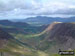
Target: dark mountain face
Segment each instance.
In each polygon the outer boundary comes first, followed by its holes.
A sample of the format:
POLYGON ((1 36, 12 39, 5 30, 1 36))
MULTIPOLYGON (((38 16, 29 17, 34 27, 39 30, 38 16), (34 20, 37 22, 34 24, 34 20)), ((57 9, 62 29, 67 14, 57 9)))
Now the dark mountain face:
POLYGON ((4 31, 0 28, 0 49, 5 47, 9 39, 13 39, 13 37, 6 32, 4 31))
POLYGON ((0 28, 0 39, 6 39, 7 40, 13 38, 13 37, 6 32, 4 31, 0 28))
POLYGON ((44 31, 44 34, 43 34, 39 37, 44 39, 40 40, 39 45, 37 45, 38 49, 48 51, 50 54, 50 52, 53 53, 59 52, 57 51, 60 49, 64 50, 75 49, 75 23, 59 23, 55 22, 55 23, 49 25, 48 28, 47 27, 44 31))
MULTIPOLYGON (((51 34, 49 38, 51 39, 51 38, 54 39, 55 37, 56 39, 58 38, 58 39, 61 41, 62 39, 59 39, 60 37, 63 37, 65 39, 65 37, 72 37, 72 38, 75 38, 75 24, 74 23, 54 23, 55 24, 52 29, 50 29, 50 31, 47 32, 51 34), (51 33, 50 32, 51 32, 51 33), (56 37, 57 37, 57 38, 56 37)), ((63 42, 64 42, 64 41, 63 42)))

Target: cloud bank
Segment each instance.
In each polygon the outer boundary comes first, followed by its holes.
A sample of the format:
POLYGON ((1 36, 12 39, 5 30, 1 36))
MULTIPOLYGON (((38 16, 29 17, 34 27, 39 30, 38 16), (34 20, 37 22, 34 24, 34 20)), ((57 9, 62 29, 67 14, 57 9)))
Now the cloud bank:
POLYGON ((53 1, 49 0, 0 0, 0 17, 8 17, 6 18, 11 17, 26 17, 32 15, 30 16, 34 15, 32 16, 39 15, 48 15, 46 16, 51 15, 75 15, 75 0, 51 0, 53 1))

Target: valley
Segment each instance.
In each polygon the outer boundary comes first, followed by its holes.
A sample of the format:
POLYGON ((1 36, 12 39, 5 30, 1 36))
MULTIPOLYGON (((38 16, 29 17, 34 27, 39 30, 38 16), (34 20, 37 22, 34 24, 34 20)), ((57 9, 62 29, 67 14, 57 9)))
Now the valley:
POLYGON ((0 0, 0 56, 75 56, 75 0, 0 0))
POLYGON ((73 50, 75 50, 74 46, 75 48, 75 23, 73 22, 70 23, 54 22, 50 24, 39 26, 31 26, 30 24, 18 22, 19 23, 15 22, 16 23, 9 21, 6 20, 2 21, 4 20, 0 21, 0 29, 1 27, 0 31, 0 35, 1 33, 0 38, 0 42, 1 40, 0 44, 3 46, 0 46, 0 52, 2 52, 4 56, 6 55, 7 56, 61 56, 58 54, 58 50, 60 49, 65 50, 69 50, 69 48, 73 50))

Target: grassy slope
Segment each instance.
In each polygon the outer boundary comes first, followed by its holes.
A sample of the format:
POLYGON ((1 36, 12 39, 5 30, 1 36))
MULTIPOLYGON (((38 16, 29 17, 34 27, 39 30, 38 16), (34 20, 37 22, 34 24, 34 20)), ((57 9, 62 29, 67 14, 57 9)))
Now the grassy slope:
POLYGON ((6 55, 8 55, 13 56, 11 55, 16 56, 22 56, 20 55, 29 56, 37 56, 37 52, 31 48, 26 45, 23 44, 18 42, 19 41, 12 39, 14 40, 9 40, 7 44, 8 45, 4 47, 6 48, 0 49, 0 52, 6 53, 6 55))

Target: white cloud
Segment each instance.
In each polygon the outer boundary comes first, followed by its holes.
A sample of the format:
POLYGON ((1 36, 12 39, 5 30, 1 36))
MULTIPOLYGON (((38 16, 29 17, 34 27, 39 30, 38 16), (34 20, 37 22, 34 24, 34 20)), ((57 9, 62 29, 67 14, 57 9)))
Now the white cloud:
POLYGON ((8 1, 4 0, 0 0, 0 16, 5 16, 3 15, 10 16, 18 16, 22 15, 20 16, 24 15, 22 16, 27 15, 45 15, 58 14, 64 14, 69 15, 67 14, 75 15, 75 4, 71 4, 75 2, 75 1, 73 0, 74 2, 72 2, 69 0, 64 1, 66 0, 51 0, 53 1, 47 0, 6 0, 8 1))

